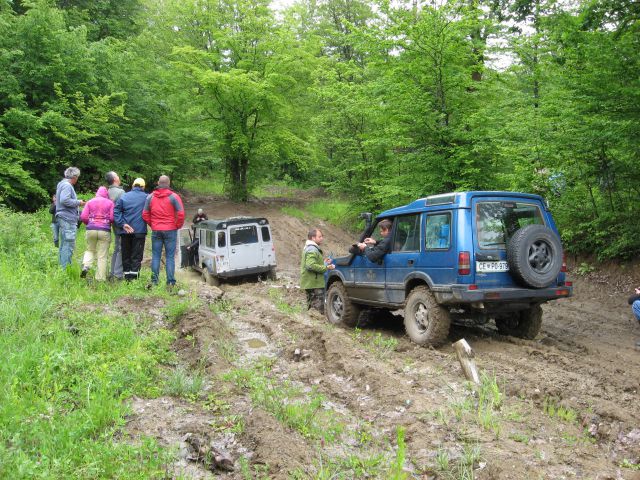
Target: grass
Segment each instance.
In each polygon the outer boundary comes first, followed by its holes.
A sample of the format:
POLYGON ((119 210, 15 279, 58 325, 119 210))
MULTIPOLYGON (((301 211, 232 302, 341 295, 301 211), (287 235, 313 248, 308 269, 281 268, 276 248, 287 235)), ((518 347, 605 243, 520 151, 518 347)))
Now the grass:
POLYGON ((278 288, 270 288, 268 292, 269 297, 274 303, 274 304, 279 311, 286 314, 294 314, 301 313, 306 309, 301 305, 291 305, 284 297, 282 289, 278 288))
POLYGON ((147 329, 133 317, 114 308, 113 303, 120 297, 158 295, 145 291, 143 282, 89 285, 79 278, 78 258, 84 247, 83 234, 78 235, 75 264, 66 272, 57 267, 57 252, 51 243, 48 213, 25 215, 0 209, 0 346, 3 355, 0 370, 0 478, 164 478, 172 455, 149 438, 138 442, 122 441, 128 398, 134 395, 152 397, 162 392, 162 365, 174 361, 170 347, 174 336, 163 329, 147 329))
POLYGON ((189 373, 184 367, 180 366, 171 370, 164 383, 164 389, 163 394, 176 397, 182 397, 190 399, 194 399, 198 397, 201 392, 204 385, 204 378, 201 372, 189 373))
POLYGON ((574 424, 577 423, 578 415, 576 411, 570 408, 561 406, 554 400, 550 398, 545 398, 543 405, 544 412, 551 418, 557 418, 565 422, 574 424))
POLYGON ((192 193, 202 195, 223 195, 224 191, 224 178, 221 176, 192 176, 184 182, 184 188, 192 193))
POLYGON ((287 215, 307 221, 318 220, 324 221, 332 224, 346 227, 352 230, 354 229, 354 225, 359 223, 356 217, 352 204, 343 200, 327 199, 313 201, 307 204, 302 208, 287 206, 282 206, 281 211, 287 215))
POLYGON ((313 474, 307 470, 299 468, 290 473, 290 477, 294 480, 305 480, 311 478, 318 480, 350 480, 356 478, 385 478, 383 474, 386 458, 381 454, 371 454, 363 456, 352 454, 333 458, 325 455, 321 455, 315 465, 312 466, 313 474))
POLYGON ((629 469, 633 471, 640 471, 640 463, 635 463, 630 460, 625 458, 621 463, 620 461, 620 467, 622 468, 629 469))
POLYGON ((379 332, 364 332, 360 328, 355 328, 352 334, 352 338, 364 346, 364 348, 372 353, 379 358, 383 359, 388 357, 396 350, 398 343, 397 339, 388 335, 384 335, 379 332))
POLYGON ((472 480, 475 478, 474 469, 481 458, 481 451, 479 445, 475 444, 465 444, 462 453, 459 458, 455 461, 451 459, 448 451, 444 449, 438 450, 435 457, 435 467, 438 474, 438 478, 448 480, 472 480))
POLYGON ((280 382, 268 375, 272 365, 266 361, 250 368, 236 369, 222 376, 225 380, 233 382, 236 386, 248 392, 253 404, 262 407, 285 425, 297 431, 306 438, 328 442, 334 442, 342 432, 344 427, 336 419, 334 415, 323 407, 325 398, 315 391, 305 392, 289 382, 280 382))

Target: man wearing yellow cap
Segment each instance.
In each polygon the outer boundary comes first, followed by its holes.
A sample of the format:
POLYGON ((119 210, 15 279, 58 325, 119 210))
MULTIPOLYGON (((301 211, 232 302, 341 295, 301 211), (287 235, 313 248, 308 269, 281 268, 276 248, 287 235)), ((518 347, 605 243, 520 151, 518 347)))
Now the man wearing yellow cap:
POLYGON ((142 218, 142 214, 144 207, 147 195, 144 190, 145 186, 145 181, 141 178, 136 178, 133 183, 131 190, 120 197, 116 203, 114 211, 114 223, 122 229, 121 240, 123 271, 125 280, 130 280, 138 278, 141 266, 144 250, 145 241, 147 233, 147 225, 142 218))

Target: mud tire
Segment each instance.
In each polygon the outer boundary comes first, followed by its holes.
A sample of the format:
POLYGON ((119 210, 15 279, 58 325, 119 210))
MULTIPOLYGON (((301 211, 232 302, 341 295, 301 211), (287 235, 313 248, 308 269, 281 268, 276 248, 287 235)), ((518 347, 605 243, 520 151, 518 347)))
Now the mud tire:
POLYGON ((344 325, 350 327, 354 327, 358 325, 358 320, 360 315, 361 307, 350 300, 344 286, 341 282, 337 281, 330 286, 326 294, 325 315, 329 322, 335 325, 344 325))
POLYGON ((218 277, 214 275, 209 272, 207 267, 205 266, 203 270, 202 275, 203 279, 207 285, 212 286, 216 286, 216 287, 220 285, 220 281, 218 277))
POLYGON ((542 323, 542 309, 539 304, 526 310, 516 312, 509 316, 496 318, 495 322, 498 330, 502 335, 512 336, 524 339, 533 340, 540 331, 542 323))
POLYGON ((447 340, 450 324, 450 316, 448 310, 437 303, 433 294, 426 286, 418 286, 411 291, 407 299, 404 311, 404 323, 406 332, 413 342, 420 345, 440 346, 447 340))
POLYGON ((563 261, 563 250, 559 237, 550 229, 542 225, 528 225, 516 231, 507 245, 507 258, 512 276, 522 285, 533 288, 545 288, 552 284, 557 277, 561 269, 563 261))
POLYGON ((271 267, 273 268, 270 268, 266 275, 266 278, 269 280, 276 281, 277 279, 277 275, 275 267, 271 267))

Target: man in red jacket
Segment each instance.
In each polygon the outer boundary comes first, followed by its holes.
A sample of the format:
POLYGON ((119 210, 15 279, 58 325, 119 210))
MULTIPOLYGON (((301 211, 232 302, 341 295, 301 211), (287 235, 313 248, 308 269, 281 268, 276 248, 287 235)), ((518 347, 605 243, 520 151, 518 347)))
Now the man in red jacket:
POLYGON ((161 175, 157 183, 157 188, 147 197, 141 218, 152 228, 152 284, 158 285, 160 265, 163 245, 165 250, 167 285, 171 288, 175 283, 175 263, 174 259, 177 241, 177 230, 183 226, 185 215, 183 204, 179 195, 170 189, 170 178, 165 175, 161 175))

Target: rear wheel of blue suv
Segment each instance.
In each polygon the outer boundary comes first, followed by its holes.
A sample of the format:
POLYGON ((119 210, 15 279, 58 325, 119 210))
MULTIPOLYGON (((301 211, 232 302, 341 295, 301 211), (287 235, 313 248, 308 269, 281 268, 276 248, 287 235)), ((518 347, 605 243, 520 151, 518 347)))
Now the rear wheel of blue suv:
MULTIPOLYGON (((327 301, 326 315, 329 321, 353 326, 357 324, 360 311, 370 309, 404 310, 404 323, 407 333, 414 342, 423 345, 439 345, 446 342, 450 322, 483 324, 494 320, 499 333, 532 339, 538 334, 542 321, 542 304, 550 300, 572 296, 572 284, 565 279, 562 245, 551 214, 544 200, 539 195, 511 192, 458 192, 419 199, 407 205, 378 214, 377 223, 387 219, 392 222, 389 252, 381 260, 370 261, 367 254, 354 249, 351 255, 335 259, 336 269, 326 273, 327 301)), ((361 238, 375 236, 376 224, 368 226, 361 238)))

